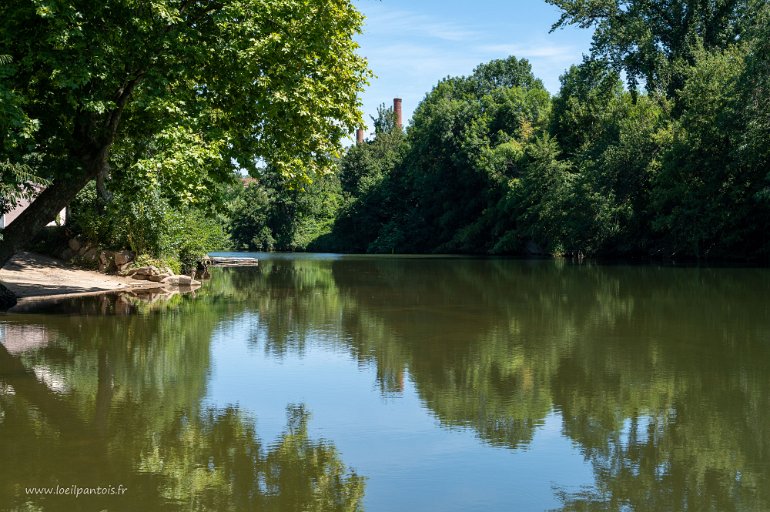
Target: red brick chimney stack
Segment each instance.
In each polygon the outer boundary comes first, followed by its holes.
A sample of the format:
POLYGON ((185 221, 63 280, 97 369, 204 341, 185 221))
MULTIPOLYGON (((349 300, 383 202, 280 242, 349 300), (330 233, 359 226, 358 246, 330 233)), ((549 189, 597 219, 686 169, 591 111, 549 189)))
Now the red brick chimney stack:
POLYGON ((403 129, 402 110, 402 98, 394 98, 393 103, 394 106, 395 122, 396 127, 400 130, 403 129))
POLYGON ((364 131, 362 128, 358 128, 356 132, 356 141, 357 145, 360 145, 364 143, 364 131))

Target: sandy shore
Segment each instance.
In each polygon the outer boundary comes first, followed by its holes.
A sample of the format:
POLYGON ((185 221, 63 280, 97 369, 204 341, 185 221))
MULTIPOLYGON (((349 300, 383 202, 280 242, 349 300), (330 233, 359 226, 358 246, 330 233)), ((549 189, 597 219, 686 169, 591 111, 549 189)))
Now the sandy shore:
POLYGON ((20 252, 0 270, 0 281, 20 299, 32 299, 36 300, 51 297, 75 296, 102 293, 109 291, 150 288, 157 288, 158 284, 120 276, 102 274, 97 272, 78 269, 61 261, 33 253, 20 252))

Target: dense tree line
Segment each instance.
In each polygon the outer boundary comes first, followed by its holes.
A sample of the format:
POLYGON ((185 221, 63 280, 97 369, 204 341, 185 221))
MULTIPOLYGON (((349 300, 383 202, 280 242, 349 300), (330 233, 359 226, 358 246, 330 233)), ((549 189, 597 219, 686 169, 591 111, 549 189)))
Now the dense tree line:
MULTIPOLYGON (((736 0, 701 2, 636 0, 627 2, 552 0, 565 13, 555 27, 572 23, 595 28, 593 53, 561 76, 561 90, 553 98, 533 75, 528 61, 512 57, 480 65, 470 76, 443 79, 420 103, 405 134, 394 125, 389 111, 381 108, 372 139, 351 148, 339 160, 335 186, 326 188, 325 194, 339 194, 334 222, 329 231, 304 248, 354 252, 453 252, 508 254, 537 253, 751 259, 766 261, 770 248, 767 234, 770 223, 770 109, 766 101, 770 84, 770 9, 766 1, 736 0)), ((239 245, 255 247, 247 237, 236 238, 239 245)))

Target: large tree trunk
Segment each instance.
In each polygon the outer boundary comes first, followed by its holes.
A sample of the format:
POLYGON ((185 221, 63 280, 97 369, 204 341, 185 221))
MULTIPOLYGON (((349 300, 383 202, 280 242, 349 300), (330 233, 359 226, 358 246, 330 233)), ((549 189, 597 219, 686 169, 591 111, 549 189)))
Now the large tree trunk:
POLYGON ((12 222, 2 232, 2 241, 0 241, 0 267, 4 266, 13 256, 17 252, 25 248, 40 231, 49 223, 55 220, 59 212, 70 204, 80 190, 101 171, 102 166, 106 165, 106 147, 94 158, 85 159, 88 163, 84 169, 73 176, 57 179, 35 198, 33 202, 12 222))
POLYGON ((58 213, 72 201, 80 190, 93 179, 107 176, 109 151, 115 139, 124 108, 143 73, 140 72, 116 91, 114 98, 116 108, 104 117, 84 114, 78 116, 74 121, 74 139, 77 145, 70 150, 73 162, 78 161, 82 164, 72 175, 57 177, 2 233, 4 238, 0 242, 0 269, 8 262, 16 252, 22 249, 49 223, 55 220, 58 213))

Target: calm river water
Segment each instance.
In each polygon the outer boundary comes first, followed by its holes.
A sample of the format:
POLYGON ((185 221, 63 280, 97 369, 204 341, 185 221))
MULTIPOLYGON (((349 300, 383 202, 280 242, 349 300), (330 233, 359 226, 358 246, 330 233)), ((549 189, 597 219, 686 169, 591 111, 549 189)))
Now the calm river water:
POLYGON ((540 511, 545 510, 768 511, 770 500, 770 270, 574 265, 561 261, 525 261, 419 257, 260 256, 259 268, 218 269, 198 293, 146 302, 120 296, 64 302, 34 312, 0 315, 0 509, 9 510, 413 511, 540 511))

